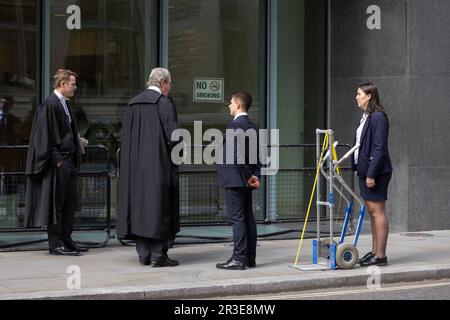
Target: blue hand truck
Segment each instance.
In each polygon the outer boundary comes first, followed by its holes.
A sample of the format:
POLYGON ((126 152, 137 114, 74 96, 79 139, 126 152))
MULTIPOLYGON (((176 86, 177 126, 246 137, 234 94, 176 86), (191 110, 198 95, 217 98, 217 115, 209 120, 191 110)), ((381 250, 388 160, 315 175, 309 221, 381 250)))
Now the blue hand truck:
POLYGON ((316 190, 317 220, 317 237, 313 241, 313 255, 312 264, 304 265, 297 265, 297 263, 291 267, 301 270, 322 270, 329 269, 334 270, 338 267, 342 269, 351 269, 357 264, 359 256, 357 246, 366 210, 364 202, 351 188, 344 180, 340 174, 339 165, 353 154, 360 146, 356 145, 339 160, 335 156, 335 149, 338 143, 334 141, 334 131, 317 129, 316 134, 317 173, 315 185, 316 190), (335 191, 344 199, 347 204, 346 212, 343 226, 338 243, 334 239, 334 227, 333 225, 335 201, 335 191), (360 214, 354 240, 352 243, 345 243, 345 238, 351 219, 354 202, 355 200, 360 206, 360 214), (330 228, 330 235, 328 239, 321 240, 321 217, 320 213, 322 206, 326 208, 329 214, 330 228), (323 199, 321 184, 323 177, 327 182, 327 199, 323 199), (347 198, 340 188, 338 188, 338 184, 350 194, 352 199, 347 198), (324 145, 321 150, 321 137, 325 135, 324 145), (325 157, 323 155, 326 150, 325 157))

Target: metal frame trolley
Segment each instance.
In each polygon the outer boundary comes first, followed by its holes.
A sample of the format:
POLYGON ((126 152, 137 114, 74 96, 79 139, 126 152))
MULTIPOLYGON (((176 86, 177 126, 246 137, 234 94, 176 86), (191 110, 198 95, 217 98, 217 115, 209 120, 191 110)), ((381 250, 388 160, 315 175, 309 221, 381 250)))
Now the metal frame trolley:
POLYGON ((356 247, 358 242, 366 210, 364 202, 344 180, 341 175, 339 167, 342 162, 351 156, 360 146, 356 145, 339 160, 337 158, 336 147, 339 142, 334 142, 334 131, 317 129, 316 132, 316 140, 317 172, 306 219, 295 264, 291 266, 292 268, 305 271, 310 270, 334 270, 338 267, 342 269, 351 269, 357 264, 359 255, 356 247), (314 189, 316 194, 317 216, 317 237, 313 241, 312 264, 299 265, 298 261, 308 218, 314 194, 314 189), (335 192, 341 196, 347 204, 344 222, 339 240, 338 242, 334 240, 334 228, 333 223, 335 207, 335 192), (360 206, 360 212, 359 219, 354 239, 352 243, 344 243, 348 227, 352 217, 353 201, 355 200, 360 206), (321 207, 325 207, 328 211, 330 224, 329 238, 321 240, 321 207), (323 194, 321 188, 322 179, 326 178, 327 186, 326 199, 323 199, 323 194), (343 188, 350 194, 351 198, 344 196, 343 188), (321 137, 324 136, 323 144, 321 149, 321 137))

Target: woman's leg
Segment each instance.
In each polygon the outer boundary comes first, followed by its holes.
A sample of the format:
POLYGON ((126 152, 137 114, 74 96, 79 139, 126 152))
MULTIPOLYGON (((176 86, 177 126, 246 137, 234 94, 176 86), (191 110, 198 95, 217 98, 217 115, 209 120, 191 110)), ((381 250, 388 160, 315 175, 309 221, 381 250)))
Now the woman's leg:
POLYGON ((386 249, 388 237, 389 229, 389 224, 388 219, 386 214, 385 201, 366 201, 366 205, 370 215, 371 215, 372 227, 372 233, 375 234, 376 244, 374 244, 374 249, 377 250, 372 252, 378 257, 383 259, 386 255, 386 249))
MULTIPOLYGON (((369 212, 371 223, 372 242, 372 254, 376 255, 378 242, 376 229, 375 226, 375 221, 371 213, 372 212, 369 212)), ((367 208, 367 203, 366 206, 367 208)))

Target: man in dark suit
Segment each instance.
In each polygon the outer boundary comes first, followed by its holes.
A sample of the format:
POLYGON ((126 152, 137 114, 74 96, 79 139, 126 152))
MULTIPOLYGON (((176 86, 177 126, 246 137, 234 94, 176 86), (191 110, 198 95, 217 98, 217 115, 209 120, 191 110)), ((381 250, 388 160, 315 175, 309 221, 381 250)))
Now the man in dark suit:
POLYGON ((21 120, 20 118, 14 115, 11 111, 15 103, 15 99, 11 96, 2 96, 0 102, 0 145, 15 145, 19 144, 19 136, 18 132, 20 128, 21 120))
POLYGON ((255 261, 256 255, 257 233, 256 222, 253 214, 252 191, 259 188, 260 184, 261 166, 258 160, 258 144, 257 140, 258 134, 257 127, 250 120, 247 113, 252 103, 252 98, 250 94, 244 91, 240 91, 233 94, 229 107, 231 116, 235 119, 227 126, 227 146, 224 151, 224 164, 218 165, 218 182, 220 187, 224 187, 228 214, 233 230, 233 234, 234 248, 232 257, 227 261, 223 263, 219 263, 215 266, 220 269, 239 270, 243 270, 247 267, 253 268, 257 265, 255 261), (252 145, 249 136, 257 137, 252 145))
POLYGON ((77 74, 69 70, 59 69, 54 77, 54 91, 43 103, 37 111, 33 123, 28 153, 26 170, 27 178, 26 204, 25 211, 25 226, 30 227, 38 227, 47 226, 49 247, 50 254, 57 255, 67 255, 74 256, 87 251, 87 249, 76 244, 71 237, 77 201, 77 158, 82 146, 87 145, 87 140, 80 138, 71 109, 68 104, 69 99, 73 97, 77 88, 76 83, 77 74))

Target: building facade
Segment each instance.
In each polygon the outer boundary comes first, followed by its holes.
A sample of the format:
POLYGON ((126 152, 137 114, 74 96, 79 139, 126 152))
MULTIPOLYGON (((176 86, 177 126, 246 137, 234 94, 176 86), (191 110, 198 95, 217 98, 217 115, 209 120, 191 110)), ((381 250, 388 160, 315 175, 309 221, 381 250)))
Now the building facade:
POLYGON ((354 96, 348 93, 355 90, 355 83, 372 81, 379 86, 382 102, 389 116, 391 125, 390 138, 390 152, 393 160, 394 170, 389 192, 389 214, 392 229, 400 231, 441 230, 450 228, 450 220, 447 214, 450 210, 449 193, 450 186, 448 169, 450 162, 446 139, 446 130, 450 117, 448 113, 450 102, 447 94, 450 72, 450 57, 448 53, 450 46, 450 25, 447 18, 450 13, 450 2, 442 0, 397 0, 393 1, 339 0, 331 2, 332 24, 332 40, 331 49, 332 57, 330 82, 331 86, 331 124, 343 141, 350 141, 354 130, 347 124, 358 122, 359 114, 350 111, 354 106, 354 96), (367 9, 376 3, 380 10, 379 29, 373 29, 373 10, 367 15, 367 9))
MULTIPOLYGON (((37 105, 51 92, 51 75, 59 68, 72 69, 80 75, 74 107, 81 133, 95 145, 105 145, 113 156, 120 146, 119 135, 121 118, 129 100, 144 89, 149 72, 153 67, 162 66, 170 69, 174 85, 171 95, 177 107, 182 127, 194 132, 194 121, 202 121, 203 130, 214 128, 224 130, 229 119, 227 108, 232 92, 241 89, 251 92, 254 98, 250 116, 261 128, 280 129, 280 172, 278 176, 268 177, 256 200, 256 213, 260 222, 303 218, 312 184, 307 177, 295 170, 314 166, 315 151, 298 145, 315 143, 315 129, 329 126, 335 130, 337 140, 349 145, 360 116, 354 100, 357 84, 362 81, 373 81, 379 86, 382 100, 391 121, 390 147, 395 170, 390 191, 389 214, 393 229, 401 231, 440 229, 450 227, 446 214, 450 208, 447 195, 449 162, 444 140, 444 124, 448 121, 445 88, 449 74, 447 49, 449 42, 446 19, 450 4, 443 0, 374 0, 101 0, 0 0, 0 95, 15 98, 11 112, 22 120, 15 130, 15 139, 8 144, 27 145, 33 115, 37 105), (217 91, 201 88, 218 83, 217 91), (293 182, 289 180, 297 174, 299 178, 293 182)), ((192 201, 198 194, 214 193, 209 184, 201 190, 203 181, 191 175, 182 179, 182 186, 192 201)), ((6 161, 0 157, 0 171, 8 171, 6 161)), ((203 199, 198 205, 188 201, 187 206, 204 206, 203 199)))

